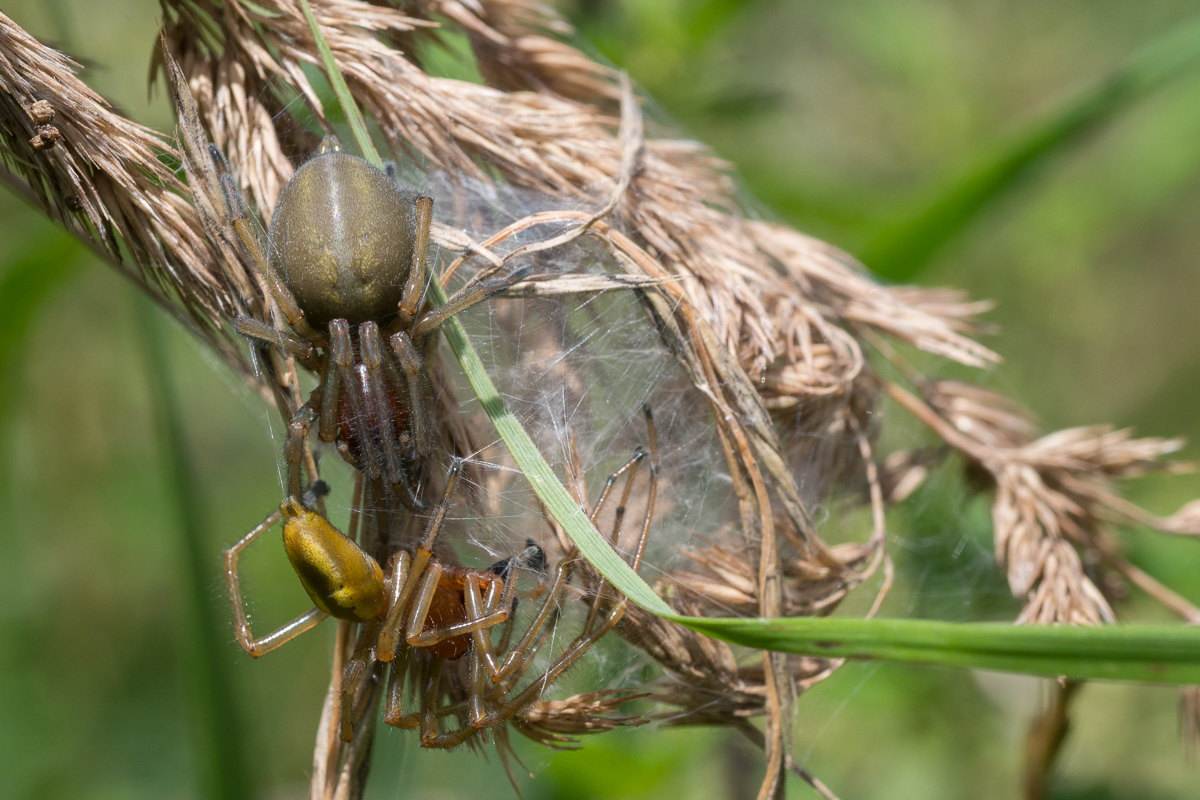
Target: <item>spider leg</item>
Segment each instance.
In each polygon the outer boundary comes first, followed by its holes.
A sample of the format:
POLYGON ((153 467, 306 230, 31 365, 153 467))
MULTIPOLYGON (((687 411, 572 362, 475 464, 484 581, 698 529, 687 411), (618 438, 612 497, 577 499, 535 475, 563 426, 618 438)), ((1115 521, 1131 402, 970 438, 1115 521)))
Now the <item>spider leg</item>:
POLYGON ((353 739, 354 729, 366 708, 373 687, 368 679, 376 662, 373 651, 373 647, 379 628, 379 621, 372 621, 363 625, 354 651, 346 666, 342 680, 341 719, 341 740, 348 742, 353 739))
POLYGON ((333 360, 340 375, 340 382, 358 429, 358 436, 363 462, 359 467, 369 478, 377 480, 380 476, 379 466, 381 459, 369 431, 366 392, 366 380, 365 367, 361 373, 356 367, 353 346, 347 321, 343 319, 333 319, 329 325, 332 340, 331 345, 333 360))
POLYGON ((275 525, 283 515, 277 510, 234 545, 223 552, 227 584, 235 620, 235 632, 238 642, 247 653, 256 658, 278 647, 312 628, 328 615, 315 607, 271 633, 259 639, 254 638, 244 610, 240 589, 237 565, 240 553, 263 533, 275 525))
POLYGON ((365 692, 364 709, 347 745, 343 749, 337 785, 332 797, 341 798, 360 797, 362 793, 362 785, 365 780, 376 732, 375 717, 375 710, 381 695, 381 682, 378 678, 378 672, 374 671, 371 676, 370 689, 365 692))
POLYGON ((337 435, 338 410, 341 388, 341 371, 330 357, 324 360, 321 382, 322 389, 318 436, 323 442, 333 442, 337 435))
POLYGON ((426 280, 426 255, 432 219, 432 198, 425 196, 421 196, 416 199, 416 238, 414 244, 413 261, 399 306, 400 317, 407 322, 415 317, 420 308, 426 280))
POLYGON ((416 712, 405 714, 403 710, 403 699, 405 684, 412 658, 412 650, 406 645, 401 645, 392 663, 385 704, 385 722, 396 727, 404 729, 416 729, 420 723, 420 714, 416 712))
MULTIPOLYGON (((442 567, 435 561, 431 561, 416 597, 408 623, 406 640, 409 645, 417 647, 429 647, 452 638, 482 631, 503 622, 508 618, 516 585, 515 574, 511 582, 507 582, 500 608, 489 613, 483 613, 478 616, 468 613, 468 621, 430 630, 423 630, 428 618, 429 608, 441 577, 442 567)), ((477 610, 479 586, 477 574, 469 574, 464 581, 464 595, 475 597, 477 610)))
MULTIPOLYGON (((615 511, 610 543, 615 549, 618 544, 627 504, 640 463, 647 454, 639 447, 632 458, 616 472, 608 477, 600 498, 590 517, 593 525, 610 496, 615 482, 628 471, 628 477, 622 492, 620 501, 615 511)), ((603 597, 603 591, 606 581, 602 575, 597 583, 585 628, 589 629, 595 622, 603 597)))
POLYGON ((252 317, 243 315, 238 317, 234 321, 233 326, 242 335, 272 344, 284 352, 294 355, 306 366, 311 366, 316 351, 311 343, 301 338, 267 324, 252 317))
POLYGON ((325 336, 308 324, 295 298, 272 268, 259 240, 249 225, 244 203, 230 175, 224 172, 220 177, 221 185, 225 195, 229 224, 233 227, 259 275, 267 282, 272 296, 292 328, 304 338, 312 340, 322 347, 326 341, 325 336))
POLYGON ((471 718, 471 726, 478 728, 488 728, 497 726, 509 720, 523 708, 538 697, 589 650, 591 646, 609 632, 623 616, 627 606, 627 600, 623 597, 606 618, 604 624, 590 631, 585 631, 561 654, 559 658, 541 677, 534 681, 521 692, 509 700, 501 700, 492 712, 478 719, 471 718))
POLYGON ((403 478, 400 460, 398 433, 385 390, 384 355, 382 341, 377 324, 373 321, 367 321, 358 326, 362 360, 362 389, 366 406, 374 415, 379 433, 389 482, 394 486, 400 484, 403 478))
POLYGON ((415 340, 434 330, 451 317, 522 280, 531 271, 531 267, 521 267, 498 279, 470 285, 448 298, 446 302, 427 312, 413 326, 411 336, 415 340))
POLYGON ((479 729, 469 726, 465 726, 446 733, 439 733, 438 719, 439 715, 437 705, 440 673, 443 662, 441 659, 433 659, 430 671, 431 677, 426 683, 426 689, 421 700, 422 708, 420 714, 421 746, 428 748, 453 748, 463 743, 478 733, 479 729))
POLYGON ((302 493, 302 464, 305 454, 305 443, 307 439, 310 427, 317 416, 311 405, 305 404, 292 418, 289 424, 284 450, 288 474, 288 486, 289 496, 299 498, 302 493))
POLYGON ((408 393, 410 413, 409 426, 414 454, 417 458, 426 458, 429 453, 428 433, 426 429, 427 411, 424 407, 424 398, 421 391, 422 386, 421 382, 424 365, 420 353, 407 333, 401 331, 392 335, 389 340, 405 375, 408 393))
MULTIPOLYGON (((572 569, 575 559, 565 559, 557 565, 554 579, 530 625, 514 647, 500 664, 496 664, 489 639, 484 631, 477 632, 474 638, 475 648, 488 671, 493 683, 498 683, 518 671, 524 662, 524 657, 548 620, 558 601, 572 569)), ((469 587, 465 587, 464 596, 468 609, 468 616, 477 617, 482 615, 482 611, 479 607, 479 595, 469 587)))
POLYGON ((461 462, 456 459, 449 470, 443 498, 435 509, 427 525, 420 544, 409 566, 408 573, 386 616, 377 645, 377 657, 382 661, 388 662, 394 658, 403 623, 404 610, 430 562, 433 544, 444 522, 461 469, 461 462))

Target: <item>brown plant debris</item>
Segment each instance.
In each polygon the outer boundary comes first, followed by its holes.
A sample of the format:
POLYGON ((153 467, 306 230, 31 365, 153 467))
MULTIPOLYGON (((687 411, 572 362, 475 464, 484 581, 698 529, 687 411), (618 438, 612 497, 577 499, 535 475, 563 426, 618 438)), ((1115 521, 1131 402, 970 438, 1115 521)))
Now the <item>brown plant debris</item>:
MULTIPOLYGON (((994 485, 995 550, 1015 595, 1027 601, 1020 622, 1095 624, 1115 618, 1107 590, 1120 574, 1192 622, 1200 612, 1122 558, 1113 525, 1137 524, 1180 535, 1200 535, 1200 500, 1162 519, 1119 498, 1116 480, 1173 465, 1157 461, 1179 444, 1099 426, 1042 435, 1020 405, 972 384, 929 380, 904 363, 896 344, 977 368, 996 364, 1000 357, 972 339, 986 305, 953 291, 881 286, 845 253, 801 233, 742 215, 725 164, 698 143, 646 135, 628 81, 570 45, 568 25, 534 0, 415 0, 405 3, 313 0, 312 8, 351 91, 397 159, 451 189, 437 208, 432 238, 453 259, 441 278, 474 281, 517 260, 534 272, 496 303, 492 324, 521 338, 528 359, 551 365, 540 373, 567 400, 587 392, 586 375, 571 367, 572 342, 523 330, 519 303, 550 304, 579 293, 631 292, 686 384, 691 408, 702 408, 736 505, 732 518, 693 542, 657 582, 659 592, 683 614, 824 615, 883 569, 869 613, 876 613, 891 581, 883 510, 914 492, 945 452, 953 448, 994 485), (881 389, 940 436, 942 444, 875 456, 881 389), (465 35, 484 84, 436 77, 421 61, 443 26, 465 35), (865 541, 828 545, 808 509, 835 502, 870 505, 872 525, 865 541), (475 196, 535 198, 498 221, 461 198, 475 196), (919 393, 880 380, 867 358, 872 348, 897 366, 919 393), (566 272, 562 261, 603 261, 603 274, 566 272)), ((229 229, 225 171, 266 225, 282 187, 330 127, 313 76, 320 63, 310 30, 294 0, 162 0, 164 27, 157 67, 165 72, 180 119, 179 144, 121 117, 75 76, 76 64, 36 41, 0 13, 0 143, 6 180, 166 306, 288 417, 302 401, 295 359, 274 354, 255 372, 229 332, 231 319, 242 313, 284 330, 270 294, 229 229)), ((759 660, 633 608, 615 632, 663 668, 663 676, 634 690, 593 687, 566 699, 540 699, 513 720, 514 729, 549 746, 569 746, 574 737, 657 718, 676 725, 717 724, 740 730, 764 748, 767 767, 759 798, 779 796, 788 769, 833 795, 789 756, 793 699, 837 668, 839 662, 763 653, 759 660), (622 705, 647 693, 663 712, 624 714, 622 705), (765 732, 748 723, 765 715, 765 732)), ((336 735, 341 669, 355 638, 344 625, 314 756, 314 797, 348 796, 361 789, 369 764, 375 717, 344 744, 336 735)), ((450 452, 504 464, 485 419, 460 413, 448 364, 432 364, 442 445, 450 452)), ((471 503, 482 506, 513 473, 482 474, 470 464, 471 503)), ((582 564, 575 591, 612 594, 598 574, 582 564)), ((586 507, 582 466, 567 479, 586 507)), ((549 519, 562 559, 573 547, 549 519)), ((507 766, 507 732, 500 727, 493 737, 507 766)), ((446 679, 450 706, 463 700, 462 687, 446 679)), ((659 499, 669 508, 673 488, 665 475, 659 499)))

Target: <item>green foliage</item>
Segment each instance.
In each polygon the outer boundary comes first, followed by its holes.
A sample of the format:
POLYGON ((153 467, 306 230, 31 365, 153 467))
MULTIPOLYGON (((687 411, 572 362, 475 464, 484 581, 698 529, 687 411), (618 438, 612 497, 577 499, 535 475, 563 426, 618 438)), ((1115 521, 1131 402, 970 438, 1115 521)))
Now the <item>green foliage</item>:
POLYGON ((1144 48, 1106 78, 1036 122, 966 168, 961 175, 935 187, 925 202, 916 203, 916 210, 880 231, 862 255, 863 261, 882 277, 901 282, 910 281, 946 243, 961 233, 983 210, 1010 191, 1029 172, 1055 155, 1066 152, 1082 138, 1127 110, 1130 105, 1200 62, 1200 18, 1169 33, 1144 48))

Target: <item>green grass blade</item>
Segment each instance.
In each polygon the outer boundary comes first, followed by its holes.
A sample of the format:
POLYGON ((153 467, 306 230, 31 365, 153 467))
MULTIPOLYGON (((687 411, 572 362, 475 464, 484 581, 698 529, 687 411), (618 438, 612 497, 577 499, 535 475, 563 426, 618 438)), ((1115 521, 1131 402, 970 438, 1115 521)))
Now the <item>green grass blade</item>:
MULTIPOLYGON (((1200 629, 1184 626, 1108 626, 1097 628, 1015 626, 1000 624, 962 624, 912 620, 872 620, 833 618, 715 619, 678 616, 605 541, 562 484, 517 419, 509 412, 459 321, 451 317, 441 328, 482 406, 541 501, 590 563, 632 601, 646 610, 717 639, 758 649, 818 656, 860 658, 1012 671, 1039 675, 1181 683, 1200 683, 1200 629)), ((330 55, 325 61, 330 80, 349 119, 364 155, 380 164, 356 106, 330 55)), ((430 281, 430 298, 437 305, 447 300, 437 280, 430 281)), ((328 54, 321 33, 302 0, 323 57, 328 54)), ((1138 72, 1144 82, 1152 77, 1148 68, 1138 72)), ((1164 57, 1153 62, 1165 70, 1164 57)), ((1193 34, 1200 41, 1199 26, 1193 34)))
POLYGON ((996 670, 1057 677, 1184 684, 1200 682, 1200 628, 1184 625, 1110 625, 1097 627, 1013 625, 1001 623, 954 623, 906 619, 800 618, 773 619, 712 619, 682 618, 681 624, 716 638, 751 647, 812 656, 854 658, 996 670))
POLYGON ((1116 116, 1138 100, 1200 61, 1200 19, 1178 28, 1145 47, 1106 78, 1015 137, 938 189, 913 214, 886 228, 871 242, 863 256, 863 262, 879 275, 895 281, 908 281, 921 271, 942 246, 969 225, 982 210, 1018 183, 1030 169, 1079 141, 1082 136, 1116 116))
POLYGON ((308 0, 300 0, 300 6, 312 33, 328 78, 343 109, 363 157, 378 168, 382 168, 383 163, 367 131, 365 120, 351 94, 340 70, 337 66, 332 53, 321 32, 320 27, 310 7, 308 0))
POLYGON ((203 536, 203 507, 197 495, 197 480, 185 439, 179 403, 171 377, 169 360, 163 340, 167 337, 157 309, 149 299, 139 294, 135 299, 136 315, 146 352, 151 405, 156 418, 161 464, 165 474, 167 492, 178 516, 182 536, 185 591, 189 613, 184 647, 191 652, 182 660, 187 670, 194 724, 208 762, 200 767, 208 775, 208 795, 225 800, 248 800, 252 795, 231 682, 228 671, 221 625, 214 613, 208 591, 218 578, 208 567, 210 560, 203 536))

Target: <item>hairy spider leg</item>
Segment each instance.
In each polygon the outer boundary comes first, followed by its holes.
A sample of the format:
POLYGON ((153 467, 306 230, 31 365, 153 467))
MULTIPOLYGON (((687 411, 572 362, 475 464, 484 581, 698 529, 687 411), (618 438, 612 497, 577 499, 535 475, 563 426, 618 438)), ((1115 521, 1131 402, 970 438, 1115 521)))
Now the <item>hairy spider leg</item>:
MULTIPOLYGON (((548 620, 560 597, 574 565, 578 560, 577 556, 562 559, 556 569, 555 577, 529 627, 503 662, 497 663, 487 631, 480 631, 474 635, 474 645, 493 683, 499 683, 511 675, 523 672, 528 662, 523 656, 548 620)), ((614 546, 623 517, 625 504, 629 496, 639 463, 645 458, 646 453, 639 448, 626 464, 608 477, 601 495, 595 507, 589 515, 590 521, 594 524, 605 505, 616 481, 628 473, 621 504, 615 516, 612 538, 614 546)), ((464 594, 470 616, 478 616, 483 613, 478 592, 468 591, 464 594)), ((593 624, 598 604, 594 600, 585 629, 593 624)), ((599 598, 601 584, 596 593, 599 598)))
POLYGON ((395 392, 401 391, 397 375, 386 376, 385 364, 390 366, 391 362, 386 359, 377 323, 370 321, 361 323, 358 329, 362 362, 356 368, 359 380, 356 389, 360 390, 367 408, 373 416, 378 431, 389 482, 395 487, 405 480, 401 465, 400 440, 401 434, 392 415, 391 403, 384 387, 390 376, 395 392))
POLYGON ((275 525, 282 518, 282 511, 276 510, 261 523, 223 554, 227 584, 235 619, 235 634, 240 645, 252 656, 256 658, 275 649, 310 629, 329 615, 315 607, 271 633, 259 639, 254 638, 243 604, 237 566, 240 553, 263 533, 275 525))
POLYGON ((426 526, 421 542, 414 555, 406 577, 394 603, 390 607, 380 632, 376 650, 378 660, 386 662, 393 660, 396 650, 397 641, 400 637, 403 615, 410 598, 416 590, 432 557, 433 544, 444 523, 445 516, 449 508, 461 469, 461 461, 455 459, 448 472, 443 498, 435 509, 426 526))
POLYGON ((230 175, 226 172, 221 172, 220 179, 226 202, 228 222, 233 228, 261 279, 266 282, 272 297, 290 326, 301 336, 322 347, 326 344, 325 336, 306 321, 305 316, 294 296, 271 267, 261 244, 249 225, 245 204, 230 175))
POLYGON ((513 270, 504 276, 490 281, 468 285, 447 299, 446 302, 428 311, 413 325, 411 333, 412 338, 419 341, 422 337, 440 327, 446 320, 504 290, 523 279, 531 272, 532 267, 524 266, 513 270))
POLYGON ((432 222, 433 199, 427 196, 419 196, 416 200, 416 237, 409 279, 406 284, 399 306, 400 319, 406 324, 411 322, 417 314, 422 303, 425 285, 427 249, 432 222))
POLYGON ((283 330, 276 328, 250 316, 243 315, 234 320, 234 328, 242 335, 260 340, 274 345, 285 353, 296 356, 306 368, 314 369, 316 350, 312 343, 283 330))
MULTIPOLYGON (((628 599, 622 596, 611 608, 599 626, 594 611, 600 603, 596 600, 581 633, 543 674, 516 696, 507 700, 500 698, 497 708, 482 716, 470 715, 471 726, 478 728, 494 727, 508 720, 539 695, 582 657, 587 651, 619 622, 628 607, 628 599)), ((650 437, 650 472, 647 502, 633 556, 631 565, 635 571, 639 571, 653 517, 657 491, 657 442, 649 407, 645 405, 644 410, 650 437)), ((617 477, 630 470, 630 479, 623 494, 622 503, 628 498, 636 463, 642 459, 636 456, 613 475, 617 477)), ((592 515, 593 522, 610 493, 614 477, 610 477, 592 515)), ((514 685, 532 659, 521 659, 522 668, 513 670, 510 685, 514 685)), ((557 592, 553 587, 548 593, 543 609, 562 591, 560 584, 557 592)), ((613 532, 613 542, 619 535, 619 520, 613 532)), ((512 653, 518 653, 526 637, 522 638, 512 653)), ((602 580, 595 590, 598 596, 603 586, 602 580)), ((485 668, 484 659, 480 657, 480 670, 485 668)), ((504 678, 496 678, 496 673, 492 673, 494 682, 504 678)), ((555 583, 559 584, 557 574, 555 583)))
POLYGON ((429 456, 429 437, 426 428, 426 412, 421 387, 421 376, 424 369, 424 362, 410 336, 405 331, 398 331, 389 337, 389 341, 403 371, 408 392, 410 413, 409 428, 414 455, 421 460, 429 456))

